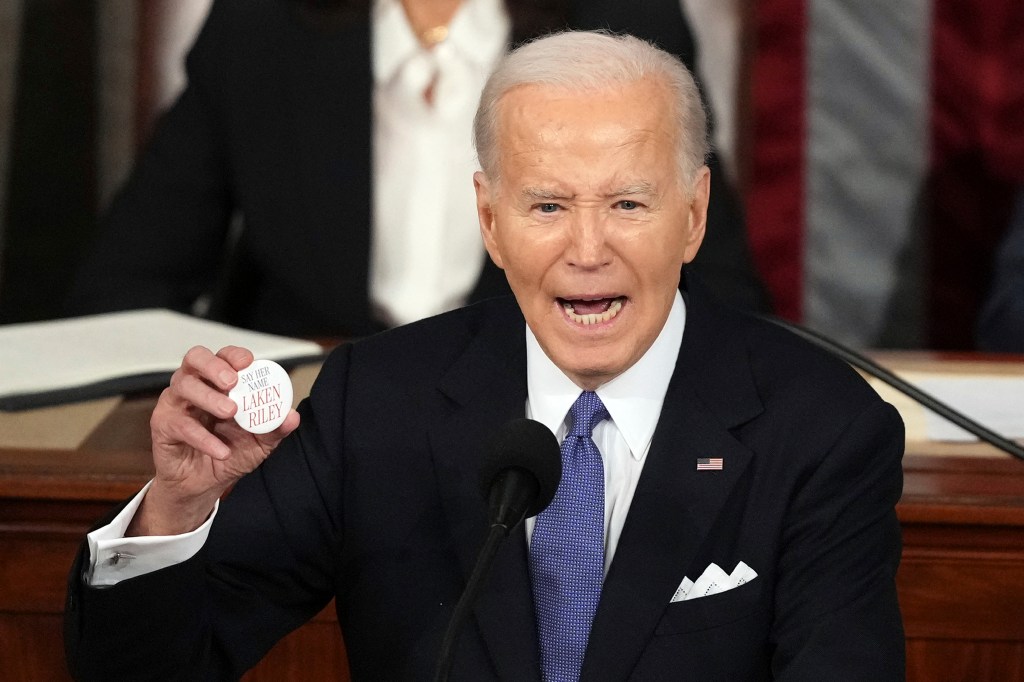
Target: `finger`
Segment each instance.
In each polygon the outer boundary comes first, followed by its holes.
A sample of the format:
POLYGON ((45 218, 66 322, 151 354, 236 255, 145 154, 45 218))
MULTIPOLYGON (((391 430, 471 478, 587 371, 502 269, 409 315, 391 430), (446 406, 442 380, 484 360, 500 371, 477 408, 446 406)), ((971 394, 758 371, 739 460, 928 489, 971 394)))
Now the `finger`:
POLYGON ((236 346, 225 346, 218 351, 217 356, 228 362, 236 372, 245 368, 252 364, 254 357, 252 353, 248 349, 236 346))
POLYGON ((291 409, 282 424, 275 430, 268 433, 256 436, 257 439, 264 451, 268 453, 277 447, 281 440, 282 440, 298 428, 300 421, 300 415, 295 409, 291 409))
POLYGON ((195 346, 188 351, 183 360, 180 370, 187 374, 197 374, 214 386, 224 391, 230 390, 237 382, 237 371, 231 364, 222 357, 214 354, 208 349, 202 346, 195 346))
POLYGON ((220 460, 228 458, 231 453, 230 448, 210 431, 197 419, 185 412, 171 409, 160 409, 159 403, 151 418, 151 431, 154 453, 163 447, 180 448, 183 444, 194 450, 220 460))
POLYGON ((298 428, 301 419, 299 413, 294 409, 290 409, 287 417, 277 431, 280 433, 282 438, 286 436, 298 428))
POLYGON ((177 372, 172 376, 168 397, 171 403, 180 409, 182 405, 190 405, 210 414, 217 419, 223 420, 232 418, 237 410, 237 404, 219 389, 212 386, 196 375, 181 372, 177 372))
POLYGON ((197 420, 189 418, 182 421, 178 429, 181 441, 187 444, 197 451, 218 460, 227 460, 232 454, 232 449, 197 420))

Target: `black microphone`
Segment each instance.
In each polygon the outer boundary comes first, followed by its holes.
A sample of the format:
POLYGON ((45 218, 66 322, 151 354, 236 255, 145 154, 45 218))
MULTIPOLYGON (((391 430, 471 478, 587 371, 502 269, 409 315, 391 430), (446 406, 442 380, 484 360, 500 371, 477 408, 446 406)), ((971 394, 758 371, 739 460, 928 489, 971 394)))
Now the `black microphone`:
POLYGON ((536 421, 523 418, 508 422, 493 438, 480 470, 480 485, 482 493, 489 502, 491 526, 502 526, 506 535, 524 519, 539 514, 552 500, 561 478, 562 468, 559 445, 549 429, 536 421))
POLYGON ((812 344, 837 356, 853 366, 873 376, 906 395, 918 403, 989 444, 1019 459, 1024 461, 1024 448, 972 419, 943 402, 892 373, 866 357, 824 335, 801 326, 775 317, 761 315, 760 318, 793 332, 812 344))
POLYGON ((493 437, 480 469, 480 484, 482 493, 489 503, 490 531, 478 555, 472 574, 454 610, 442 643, 434 680, 438 682, 447 681, 452 664, 454 648, 462 625, 468 615, 501 543, 520 522, 541 512, 549 505, 557 489, 562 473, 562 465, 559 445, 554 435, 547 427, 533 420, 522 418, 507 422, 493 437))

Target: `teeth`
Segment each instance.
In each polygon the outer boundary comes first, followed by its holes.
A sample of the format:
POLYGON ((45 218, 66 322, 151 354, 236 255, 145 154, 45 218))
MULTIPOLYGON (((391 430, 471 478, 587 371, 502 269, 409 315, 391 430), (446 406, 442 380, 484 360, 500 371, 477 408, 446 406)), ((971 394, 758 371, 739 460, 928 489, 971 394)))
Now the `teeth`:
POLYGON ((595 313, 580 315, 576 314, 571 304, 567 302, 563 303, 563 307, 567 314, 574 322, 585 325, 590 325, 609 321, 616 316, 622 307, 621 299, 615 299, 606 311, 601 314, 595 313))

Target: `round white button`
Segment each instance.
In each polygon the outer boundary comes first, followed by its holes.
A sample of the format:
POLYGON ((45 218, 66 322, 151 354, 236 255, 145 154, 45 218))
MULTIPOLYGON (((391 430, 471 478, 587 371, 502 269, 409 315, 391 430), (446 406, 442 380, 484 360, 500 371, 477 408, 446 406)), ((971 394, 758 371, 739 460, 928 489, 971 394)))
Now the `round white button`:
POLYGON ((286 371, 278 364, 270 360, 255 360, 251 365, 239 372, 238 383, 228 394, 238 407, 234 420, 245 430, 255 434, 265 434, 281 426, 292 406, 293 392, 291 381, 286 371))

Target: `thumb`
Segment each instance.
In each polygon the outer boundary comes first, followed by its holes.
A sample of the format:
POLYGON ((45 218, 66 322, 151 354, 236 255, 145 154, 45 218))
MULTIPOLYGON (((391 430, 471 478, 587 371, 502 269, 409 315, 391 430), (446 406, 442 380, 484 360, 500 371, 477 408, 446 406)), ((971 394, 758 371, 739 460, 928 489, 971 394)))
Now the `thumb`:
POLYGON ((289 413, 281 425, 276 429, 265 434, 255 435, 257 441, 267 454, 275 449, 280 442, 291 433, 297 429, 300 423, 300 414, 294 409, 290 409, 289 413))

